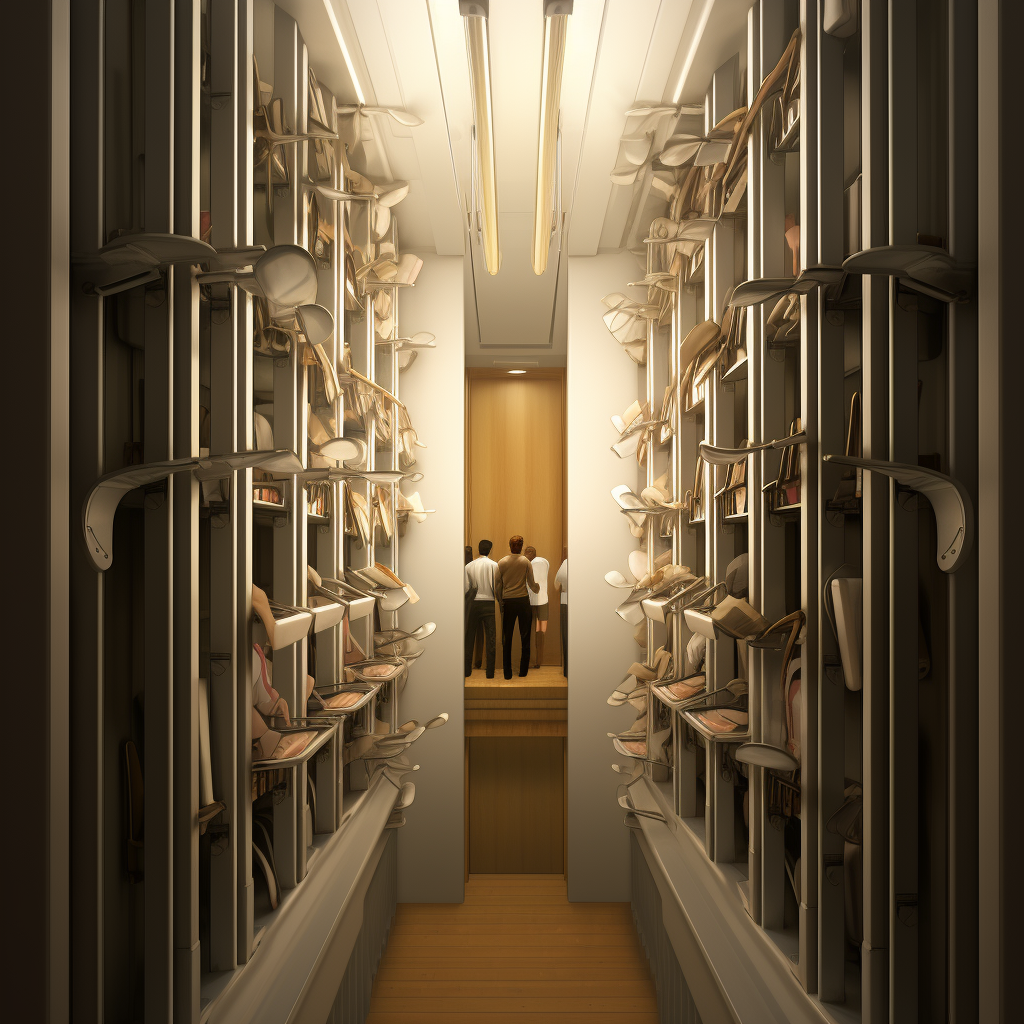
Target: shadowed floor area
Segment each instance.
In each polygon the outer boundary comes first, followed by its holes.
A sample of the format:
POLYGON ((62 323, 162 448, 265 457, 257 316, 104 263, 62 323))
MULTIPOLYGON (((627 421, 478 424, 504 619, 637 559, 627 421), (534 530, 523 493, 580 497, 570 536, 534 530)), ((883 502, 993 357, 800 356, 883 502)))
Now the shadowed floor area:
POLYGON ((367 1024, 469 1024, 480 1020, 502 1024, 612 1024, 627 1020, 632 1024, 658 1024, 654 984, 627 903, 569 903, 562 875, 470 875, 464 904, 401 904, 375 982, 367 1024))

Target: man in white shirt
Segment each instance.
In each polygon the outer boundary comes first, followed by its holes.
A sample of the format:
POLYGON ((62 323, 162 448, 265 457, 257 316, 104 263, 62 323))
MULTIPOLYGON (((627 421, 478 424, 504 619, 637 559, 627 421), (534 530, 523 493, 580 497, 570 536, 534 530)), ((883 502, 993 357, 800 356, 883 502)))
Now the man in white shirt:
POLYGON ((494 580, 498 565, 489 556, 493 543, 488 540, 481 540, 478 545, 479 557, 464 566, 464 590, 467 594, 474 587, 477 595, 470 605, 464 636, 465 656, 464 666, 467 679, 471 675, 474 642, 478 627, 483 626, 486 654, 486 678, 493 678, 495 673, 496 645, 494 597, 494 580))
POLYGON ((567 677, 568 627, 568 614, 567 599, 568 585, 567 550, 563 548, 563 559, 555 578, 555 587, 560 593, 560 624, 563 670, 563 675, 567 677))
POLYGON ((531 562, 535 581, 540 589, 535 593, 530 591, 528 595, 531 606, 534 630, 534 668, 539 668, 543 657, 544 642, 548 626, 548 579, 550 564, 547 559, 537 555, 536 549, 532 546, 524 548, 524 554, 531 562))

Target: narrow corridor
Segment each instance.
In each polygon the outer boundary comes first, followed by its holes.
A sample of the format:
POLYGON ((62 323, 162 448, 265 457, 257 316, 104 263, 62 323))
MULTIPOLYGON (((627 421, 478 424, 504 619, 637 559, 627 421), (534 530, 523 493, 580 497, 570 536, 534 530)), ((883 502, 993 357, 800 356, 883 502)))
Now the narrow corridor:
POLYGON ((374 985, 371 1009, 366 1024, 467 1024, 481 1020, 499 1024, 613 1024, 627 1019, 633 1024, 657 1024, 655 988, 646 958, 638 939, 628 903, 568 903, 565 879, 559 875, 470 875, 464 904, 401 904, 374 985))

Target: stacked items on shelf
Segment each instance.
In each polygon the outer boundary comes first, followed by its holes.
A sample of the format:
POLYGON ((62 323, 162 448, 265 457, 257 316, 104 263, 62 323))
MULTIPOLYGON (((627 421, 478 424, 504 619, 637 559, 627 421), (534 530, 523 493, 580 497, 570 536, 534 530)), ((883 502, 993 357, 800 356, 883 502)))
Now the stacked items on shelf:
MULTIPOLYGON (((82 263, 90 302, 117 301, 151 356, 133 375, 127 403, 114 376, 104 383, 101 415, 146 439, 125 443, 126 467, 104 475, 84 492, 82 529, 89 565, 101 572, 117 565, 106 592, 113 601, 134 576, 147 593, 135 618, 126 617, 127 640, 158 653, 163 629, 176 686, 146 685, 149 707, 133 696, 131 738, 118 741, 127 784, 128 885, 145 882, 148 920, 161 892, 173 893, 175 919, 195 922, 196 965, 164 963, 166 949, 137 941, 148 999, 162 998, 152 979, 175 973, 175 991, 200 993, 200 1006, 175 1007, 176 1016, 195 1020, 224 989, 223 979, 245 963, 329 843, 372 804, 390 807, 384 828, 400 828, 415 795, 409 749, 425 732, 445 724, 448 715, 401 724, 398 705, 412 665, 435 626, 398 630, 394 612, 420 598, 399 576, 399 537, 428 513, 418 492, 402 493, 422 444, 400 395, 399 376, 435 338, 398 334, 398 296, 416 283, 422 261, 399 250, 396 206, 409 191, 405 182, 375 182, 357 170, 369 108, 343 104, 317 81, 295 20, 268 0, 255 0, 250 106, 229 71, 245 47, 244 19, 202 16, 198 190, 175 193, 175 227, 192 219, 202 238, 164 230, 120 231, 82 263), (161 826, 175 808, 199 823, 197 835, 177 826, 199 869, 179 877, 187 852, 175 847, 175 865, 161 856, 161 826), (251 146, 251 175, 238 173, 237 138, 251 146), (174 443, 158 436, 161 410, 173 409, 174 443), (167 341, 169 296, 174 301, 173 346, 167 341), (131 415, 145 385, 146 415, 131 415), (192 218, 181 216, 178 200, 191 197, 192 218), (128 518, 146 545, 129 543, 128 518), (157 595, 173 595, 173 613, 157 595)), ((163 183, 155 157, 135 185, 151 199, 163 183)), ((158 92, 146 86, 146 114, 157 122, 158 92)), ((378 110, 415 125, 411 114, 378 110)))
MULTIPOLYGON (((270 433, 278 419, 305 455, 305 469, 294 477, 294 487, 305 489, 305 500, 293 505, 294 530, 269 529, 254 519, 254 574, 275 582, 279 572, 299 608, 281 607, 286 614, 309 608, 314 618, 284 665, 290 679, 304 678, 302 687, 291 684, 292 706, 267 722, 269 728, 289 730, 307 744, 295 758, 314 754, 321 731, 338 736, 329 773, 337 786, 335 814, 319 814, 321 800, 306 809, 306 834, 336 831, 358 805, 358 795, 383 777, 400 788, 402 775, 417 768, 403 756, 424 731, 448 720, 442 714, 423 727, 398 721, 399 696, 420 641, 434 632, 430 622, 412 634, 380 640, 379 622, 419 596, 398 577, 397 533, 410 517, 421 521, 426 512, 418 495, 405 496, 400 489, 419 443, 407 409, 398 396, 398 369, 434 338, 397 339, 398 289, 414 285, 422 263, 415 255, 398 252, 398 222, 392 211, 410 191, 405 182, 376 183, 352 166, 358 159, 368 108, 342 104, 318 83, 313 68, 308 68, 305 97, 274 96, 274 84, 261 81, 254 61, 259 109, 255 112, 254 185, 258 236, 302 244, 312 290, 326 290, 329 309, 300 302, 292 325, 270 304, 257 310, 254 355, 269 355, 262 373, 254 373, 257 426, 270 433), (305 108, 306 132, 294 136, 283 129, 282 106, 293 108, 297 124, 305 108)), ((280 748, 254 764, 254 772, 267 771, 269 788, 279 777, 275 760, 280 748)), ((411 805, 415 789, 410 782, 401 788, 398 811, 411 805)), ((273 55, 273 41, 257 35, 255 49, 273 55)), ((420 120, 396 111, 381 111, 412 125, 420 120)), ((271 62, 277 76, 288 83, 288 71, 271 62)), ((389 827, 405 821, 396 811, 389 827)))
MULTIPOLYGON (((751 516, 762 473, 748 458, 752 453, 783 448, 783 464, 775 486, 766 488, 765 509, 799 515, 801 483, 795 445, 804 440, 795 414, 790 437, 761 445, 735 439, 751 434, 747 395, 761 358, 752 356, 746 303, 734 300, 734 269, 744 253, 749 139, 760 145, 766 128, 762 110, 772 109, 779 144, 771 147, 774 158, 785 162, 799 140, 799 36, 797 32, 746 108, 738 105, 737 61, 720 69, 704 107, 633 109, 650 141, 659 118, 676 117, 675 131, 652 161, 654 185, 669 203, 667 215, 653 220, 647 239, 646 303, 609 295, 605 321, 630 356, 647 367, 645 396, 618 421, 617 454, 636 453, 647 479, 640 497, 624 486, 612 492, 642 546, 634 572, 642 596, 617 610, 637 627, 636 638, 648 651, 609 701, 634 704, 642 713, 630 731, 614 738, 616 750, 648 767, 632 776, 631 787, 646 775, 665 793, 665 802, 691 829, 711 860, 728 866, 751 907, 749 876, 761 867, 746 864, 752 818, 765 804, 752 797, 764 774, 769 816, 799 817, 801 698, 799 645, 803 643, 805 616, 798 593, 781 598, 790 607, 769 619, 752 603, 748 550, 758 550, 749 533, 761 525, 760 508, 751 516), (662 475, 658 445, 669 445, 662 475), (650 420, 650 408, 660 408, 658 420, 650 420), (667 343, 658 331, 671 325, 667 343), (657 551, 666 538, 672 547, 657 551)), ((785 342, 799 333, 799 305, 787 293, 769 318, 780 353, 791 353, 785 342)), ((797 832, 782 862, 792 889, 791 908, 798 906, 800 841, 797 832)), ((799 389, 798 365, 788 366, 790 395, 799 389)), ((792 533, 779 554, 796 562, 792 533)), ((799 229, 786 235, 796 254, 799 229)), ((620 802, 635 811, 632 797, 622 792, 620 802)))
MULTIPOLYGON (((638 711, 633 727, 612 737, 615 750, 635 763, 619 799, 631 827, 685 829, 736 891, 751 919, 789 963, 805 990, 833 1001, 859 998, 861 944, 887 945, 892 918, 870 920, 863 865, 871 857, 878 878, 887 878, 890 840, 916 844, 917 736, 889 754, 902 765, 894 791, 907 814, 890 832, 883 811, 875 811, 876 845, 865 849, 863 820, 872 805, 863 762, 871 756, 885 780, 890 766, 868 746, 868 737, 895 731, 881 665, 872 709, 865 697, 868 584, 862 565, 875 560, 874 601, 901 600, 893 614, 907 628, 875 642, 879 651, 894 643, 907 670, 923 679, 932 669, 917 595, 932 590, 933 616, 945 610, 934 568, 949 573, 964 563, 974 532, 968 492, 917 447, 919 397, 941 352, 943 310, 970 297, 973 276, 942 247, 939 235, 886 239, 900 244, 861 244, 861 137, 872 131, 848 96, 862 87, 859 28, 845 24, 839 43, 797 2, 753 5, 747 59, 747 106, 739 106, 739 57, 716 71, 703 107, 638 106, 631 110, 612 181, 629 186, 643 167, 652 191, 669 204, 646 233, 646 296, 607 295, 604 322, 629 357, 647 370, 638 401, 614 420, 616 455, 638 458, 643 484, 611 492, 641 546, 630 559, 630 579, 615 571, 605 579, 631 592, 617 610, 646 651, 608 701, 638 711), (917 527, 900 509, 910 491, 926 497, 935 515, 935 560, 916 571, 917 527), (875 318, 910 337, 890 352, 890 334, 861 322, 868 274, 894 278, 892 295, 874 288, 875 318), (862 403, 871 344, 879 388, 873 436, 862 403), (802 81, 809 46, 831 52, 824 85, 802 81), (881 528, 862 536, 871 477, 881 528), (813 125, 814 149, 801 150, 801 122, 813 125), (808 25, 821 36, 805 40, 795 24, 808 25)), ((909 999, 914 980, 863 974, 865 1005, 888 983, 909 999)), ((917 864, 901 854, 892 870, 916 879, 917 864)), ((901 687, 899 705, 913 717, 918 697, 901 687)), ((912 955, 907 944, 892 953, 891 970, 912 955)), ((918 187, 913 174, 891 192, 918 187)), ((931 385, 943 396, 941 375, 931 385)))

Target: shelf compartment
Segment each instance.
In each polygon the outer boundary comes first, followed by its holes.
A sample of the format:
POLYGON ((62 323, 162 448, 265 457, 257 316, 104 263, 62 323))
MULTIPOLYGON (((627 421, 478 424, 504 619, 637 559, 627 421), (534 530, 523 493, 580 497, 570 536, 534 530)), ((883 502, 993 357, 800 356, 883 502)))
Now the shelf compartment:
MULTIPOLYGON (((279 618, 275 613, 274 631, 276 640, 271 646, 273 650, 281 650, 305 639, 314 620, 312 611, 295 608, 283 609, 275 609, 272 605, 272 611, 283 611, 279 618)), ((253 626, 253 640, 263 646, 269 645, 269 637, 263 623, 257 618, 253 626)))
POLYGON ((284 726, 283 719, 270 718, 269 723, 271 728, 277 730, 289 728, 293 731, 300 731, 304 729, 316 729, 319 735, 313 739, 301 753, 289 758, 279 759, 259 759, 252 762, 253 773, 281 770, 286 770, 305 763, 337 733, 338 722, 327 722, 323 719, 292 719, 291 727, 284 726))
POLYGON ((337 707, 322 707, 316 705, 312 697, 308 703, 308 713, 310 718, 327 718, 353 715, 368 705, 376 696, 380 689, 380 684, 337 683, 322 687, 316 687, 314 692, 327 702, 331 697, 343 694, 352 694, 356 696, 352 703, 337 707))
POLYGON ((333 601, 328 598, 320 596, 309 597, 309 609, 313 617, 313 633, 323 632, 341 623, 344 618, 346 609, 344 603, 333 601))
POLYGON ((741 380, 746 380, 748 376, 748 357, 745 355, 740 359, 727 370, 722 373, 720 380, 720 384, 729 384, 741 380))
POLYGON ((700 717, 701 712, 695 711, 685 711, 680 714, 686 725, 699 734, 707 743, 730 744, 742 744, 750 741, 749 718, 747 727, 730 732, 717 732, 709 727, 700 717))

